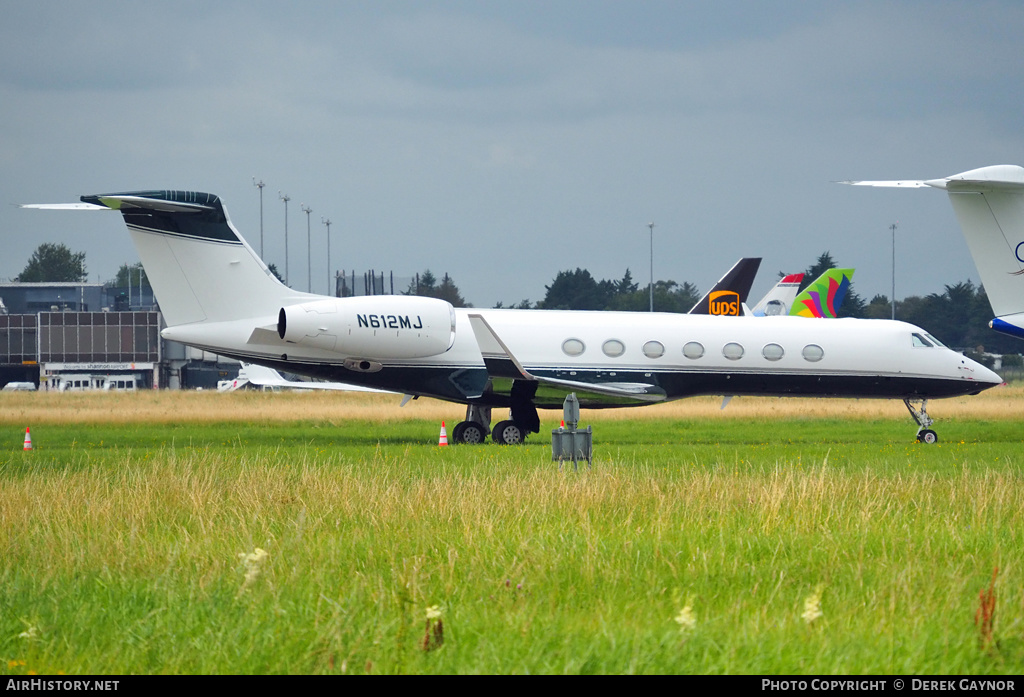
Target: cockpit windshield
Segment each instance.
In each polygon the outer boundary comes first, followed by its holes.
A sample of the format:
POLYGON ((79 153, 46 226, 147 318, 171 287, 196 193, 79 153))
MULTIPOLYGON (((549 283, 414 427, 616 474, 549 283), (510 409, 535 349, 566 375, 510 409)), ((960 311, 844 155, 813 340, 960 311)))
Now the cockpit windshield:
POLYGON ((924 335, 914 332, 916 333, 912 333, 913 347, 934 347, 935 343, 935 340, 929 341, 930 337, 927 340, 924 335))

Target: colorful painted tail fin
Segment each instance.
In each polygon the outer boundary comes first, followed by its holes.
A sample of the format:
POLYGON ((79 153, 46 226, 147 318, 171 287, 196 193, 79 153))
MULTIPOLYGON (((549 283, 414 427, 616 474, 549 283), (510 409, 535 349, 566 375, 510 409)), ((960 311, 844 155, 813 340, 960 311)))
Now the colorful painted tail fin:
POLYGON ((828 318, 835 318, 848 291, 855 269, 838 269, 834 268, 826 271, 814 281, 801 293, 797 297, 791 307, 789 315, 794 316, 828 318))

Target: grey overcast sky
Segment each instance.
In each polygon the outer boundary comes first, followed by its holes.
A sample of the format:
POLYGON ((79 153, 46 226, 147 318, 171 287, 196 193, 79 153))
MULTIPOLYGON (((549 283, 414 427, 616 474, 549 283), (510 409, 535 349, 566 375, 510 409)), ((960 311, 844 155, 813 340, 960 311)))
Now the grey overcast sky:
POLYGON ((156 188, 200 190, 220 194, 240 232, 259 250, 259 194, 252 177, 264 181, 264 258, 284 270, 284 207, 277 192, 288 193, 291 285, 306 289, 306 218, 299 205, 312 207, 313 291, 327 292, 326 237, 321 217, 330 218, 334 267, 451 274, 469 302, 481 307, 540 299, 559 270, 583 267, 599 278, 620 279, 628 267, 641 286, 649 280, 649 222, 654 222, 654 276, 708 287, 741 255, 765 258, 752 295, 765 293, 780 271, 801 271, 827 249, 840 265, 856 267, 855 287, 863 297, 890 293, 891 223, 897 222, 896 297, 943 291, 943 284, 978 278, 944 192, 862 189, 832 183, 844 179, 935 178, 990 164, 1024 164, 1024 4, 1019 1, 717 2, 591 0, 286 2, 214 0, 170 2, 0 0, 0 280, 14 277, 41 242, 60 242, 85 253, 91 281, 110 279, 122 263, 138 261, 118 214, 20 210, 13 203, 77 201, 79 195, 156 188))

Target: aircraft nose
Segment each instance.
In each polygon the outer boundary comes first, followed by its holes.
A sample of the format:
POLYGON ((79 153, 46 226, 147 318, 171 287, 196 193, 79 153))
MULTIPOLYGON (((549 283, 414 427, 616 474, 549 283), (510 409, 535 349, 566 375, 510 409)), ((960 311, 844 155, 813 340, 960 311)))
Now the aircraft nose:
POLYGON ((1002 384, 1004 381, 997 373, 983 365, 963 355, 960 367, 960 372, 965 379, 984 384, 986 388, 1002 384))

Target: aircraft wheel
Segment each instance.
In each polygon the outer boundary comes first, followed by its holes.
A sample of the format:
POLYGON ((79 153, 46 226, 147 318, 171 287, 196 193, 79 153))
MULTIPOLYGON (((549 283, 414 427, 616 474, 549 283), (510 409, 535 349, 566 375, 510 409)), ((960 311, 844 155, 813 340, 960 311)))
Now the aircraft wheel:
POLYGON ((486 435, 482 426, 476 422, 470 421, 464 421, 456 425, 452 433, 452 439, 454 443, 461 444, 479 444, 484 442, 486 435))
POLYGON ((938 442, 938 437, 936 432, 929 429, 925 429, 920 432, 917 437, 920 442, 928 444, 932 444, 938 442))
POLYGON ((508 445, 520 444, 524 442, 525 436, 524 429, 513 421, 509 420, 497 423, 492 432, 493 441, 499 444, 508 445))

